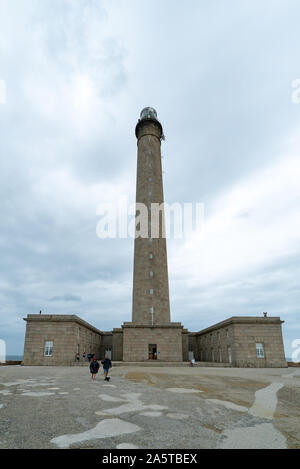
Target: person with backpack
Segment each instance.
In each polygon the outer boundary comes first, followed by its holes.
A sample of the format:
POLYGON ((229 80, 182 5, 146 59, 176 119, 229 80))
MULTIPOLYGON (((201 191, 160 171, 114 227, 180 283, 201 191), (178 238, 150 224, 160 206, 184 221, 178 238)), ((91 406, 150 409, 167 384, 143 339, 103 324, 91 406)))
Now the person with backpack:
POLYGON ((109 381, 110 379, 108 376, 109 369, 112 367, 112 363, 110 359, 109 359, 107 355, 105 355, 105 359, 100 363, 103 365, 104 375, 104 379, 105 381, 109 381))
POLYGON ((96 376, 98 372, 100 366, 96 358, 94 357, 90 364, 90 371, 92 376, 91 377, 92 379, 96 379, 96 376))

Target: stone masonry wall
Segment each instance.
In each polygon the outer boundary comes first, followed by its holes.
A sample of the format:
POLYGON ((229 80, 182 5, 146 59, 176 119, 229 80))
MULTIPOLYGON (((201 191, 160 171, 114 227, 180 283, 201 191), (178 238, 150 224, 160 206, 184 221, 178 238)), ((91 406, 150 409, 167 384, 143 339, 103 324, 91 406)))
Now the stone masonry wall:
POLYGON ((196 361, 223 363, 229 363, 230 350, 231 352, 231 362, 232 366, 241 367, 286 367, 286 363, 283 343, 281 322, 279 318, 239 317, 235 317, 198 333, 191 333, 189 339, 190 347, 194 352, 196 361), (257 358, 256 353, 256 343, 263 343, 265 358, 257 358))
POLYGON ((169 327, 161 328, 157 327, 153 328, 149 327, 127 327, 123 326, 123 360, 126 362, 130 362, 149 361, 149 344, 156 344, 157 348, 158 360, 169 362, 181 362, 183 357, 182 348, 182 327, 169 327))
POLYGON ((121 329, 114 329, 113 332, 113 343, 112 352, 113 350, 112 359, 115 361, 122 361, 123 359, 123 330, 121 329))
POLYGON ((162 230, 164 215, 160 212, 160 229, 151 238, 151 204, 160 204, 164 203, 161 157, 161 143, 162 129, 160 124, 154 121, 144 120, 139 123, 137 127, 138 149, 136 202, 144 204, 148 209, 149 216, 147 237, 143 238, 139 237, 135 238, 134 257, 133 298, 132 320, 134 324, 145 325, 159 325, 170 322, 169 290, 167 261, 166 240, 163 236, 162 230))
POLYGON ((281 324, 271 324, 262 326, 259 324, 234 324, 234 365, 240 367, 287 367, 282 337, 281 324), (264 358, 256 358, 256 343, 262 343, 264 350, 264 358))
POLYGON ((25 342, 24 347, 23 364, 28 366, 45 365, 69 365, 75 361, 76 353, 79 352, 81 357, 83 352, 90 353, 94 353, 98 359, 100 355, 101 336, 95 329, 86 327, 85 325, 74 320, 69 319, 67 316, 58 315, 48 317, 42 316, 31 320, 27 319, 25 342), (45 341, 53 341, 53 356, 44 356, 45 341))

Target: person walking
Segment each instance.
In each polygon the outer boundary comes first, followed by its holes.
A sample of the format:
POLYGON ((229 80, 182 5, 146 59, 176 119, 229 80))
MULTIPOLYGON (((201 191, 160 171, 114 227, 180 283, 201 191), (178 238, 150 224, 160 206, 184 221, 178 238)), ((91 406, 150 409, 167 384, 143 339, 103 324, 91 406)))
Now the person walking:
POLYGON ((105 355, 105 359, 100 363, 103 365, 104 375, 104 379, 105 381, 109 381, 110 379, 108 376, 109 369, 112 367, 112 363, 110 359, 109 359, 107 355, 105 355))
POLYGON ((92 379, 96 379, 96 376, 98 372, 100 366, 96 358, 94 357, 90 364, 90 368, 91 376, 92 379))

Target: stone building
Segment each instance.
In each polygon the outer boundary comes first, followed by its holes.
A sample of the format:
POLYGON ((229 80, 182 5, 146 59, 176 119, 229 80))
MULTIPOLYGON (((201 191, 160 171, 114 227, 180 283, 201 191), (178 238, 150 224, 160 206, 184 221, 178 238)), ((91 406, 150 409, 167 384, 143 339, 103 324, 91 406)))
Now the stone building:
POLYGON ((29 315, 25 318, 26 324, 26 331, 23 362, 24 365, 69 365, 73 363, 78 352, 81 355, 90 353, 94 354, 98 359, 103 358, 107 354, 111 356, 113 350, 114 360, 122 361, 123 357, 123 346, 122 329, 115 329, 110 332, 102 332, 89 324, 75 315, 37 315, 29 315))
POLYGON ((193 357, 198 362, 208 365, 240 367, 287 367, 282 336, 282 322, 279 317, 233 317, 199 332, 189 332, 185 329, 180 329, 175 325, 176 334, 171 330, 173 325, 147 328, 129 322, 120 328, 109 332, 100 331, 75 315, 29 315, 25 318, 27 325, 23 361, 23 365, 69 365, 74 363, 76 354, 93 353, 98 359, 102 359, 107 353, 113 361, 136 362, 148 362, 154 360, 152 347, 155 345, 157 352, 156 360, 164 362, 175 361, 168 357, 170 348, 182 350, 182 354, 176 361, 187 361, 193 357), (130 341, 126 342, 126 332, 131 328, 130 341), (166 336, 172 343, 166 346, 166 336))
POLYGON ((285 357, 282 333, 282 322, 279 317, 268 317, 265 313, 263 317, 233 317, 199 332, 189 334, 189 349, 193 354, 197 361, 222 364, 227 363, 236 367, 283 367, 287 366, 285 357))
POLYGON ((280 318, 234 317, 202 331, 190 334, 180 323, 171 322, 169 292, 166 239, 164 232, 164 201, 161 156, 161 142, 164 138, 162 124, 158 121, 156 111, 152 108, 144 108, 135 130, 137 141, 137 158, 136 217, 140 219, 136 229, 134 256, 132 322, 123 324, 121 328, 108 332, 100 331, 75 315, 28 315, 27 321, 23 365, 68 365, 74 362, 75 355, 92 352, 100 359, 107 353, 114 361, 135 362, 146 362, 154 360, 164 362, 178 362, 187 361, 193 356, 198 361, 236 366, 270 367, 275 366, 286 366, 283 344, 280 318), (157 218, 152 217, 155 206, 160 207, 157 218), (142 208, 146 208, 146 219, 141 217, 142 208))

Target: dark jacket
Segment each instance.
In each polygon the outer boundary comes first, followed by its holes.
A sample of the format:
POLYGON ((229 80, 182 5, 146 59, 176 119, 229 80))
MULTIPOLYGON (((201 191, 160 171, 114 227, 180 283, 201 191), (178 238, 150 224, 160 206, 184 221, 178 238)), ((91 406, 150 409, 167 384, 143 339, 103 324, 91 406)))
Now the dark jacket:
POLYGON ((100 366, 98 362, 99 361, 92 361, 90 364, 90 369, 91 373, 95 374, 98 373, 99 368, 100 366))
POLYGON ((102 364, 104 369, 108 369, 112 367, 112 364, 110 359, 106 358, 102 361, 101 360, 101 364, 102 364))

